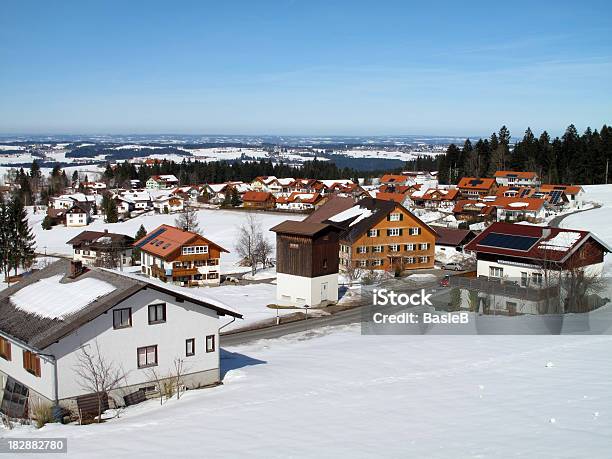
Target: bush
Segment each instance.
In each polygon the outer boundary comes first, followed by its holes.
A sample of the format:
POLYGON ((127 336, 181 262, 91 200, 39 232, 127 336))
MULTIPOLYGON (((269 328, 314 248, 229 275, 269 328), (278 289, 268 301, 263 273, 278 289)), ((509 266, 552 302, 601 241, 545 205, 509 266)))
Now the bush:
POLYGON ((168 399, 172 398, 175 392, 174 386, 173 382, 169 381, 163 383, 163 393, 167 400, 168 399))
POLYGON ((41 225, 43 229, 43 230, 47 230, 51 229, 52 225, 52 219, 48 215, 44 217, 44 218, 41 225))
POLYGON ((35 421, 36 428, 41 428, 48 423, 54 421, 53 416, 53 411, 51 405, 43 403, 37 403, 32 409, 32 415, 35 421))

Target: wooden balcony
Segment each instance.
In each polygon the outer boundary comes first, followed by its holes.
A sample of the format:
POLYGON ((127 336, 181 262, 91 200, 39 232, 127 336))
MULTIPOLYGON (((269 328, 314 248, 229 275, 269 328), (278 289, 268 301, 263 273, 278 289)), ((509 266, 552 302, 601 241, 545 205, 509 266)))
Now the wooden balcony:
POLYGON ((196 274, 198 274, 198 272, 197 268, 173 268, 172 271, 172 277, 179 277, 192 276, 196 274))

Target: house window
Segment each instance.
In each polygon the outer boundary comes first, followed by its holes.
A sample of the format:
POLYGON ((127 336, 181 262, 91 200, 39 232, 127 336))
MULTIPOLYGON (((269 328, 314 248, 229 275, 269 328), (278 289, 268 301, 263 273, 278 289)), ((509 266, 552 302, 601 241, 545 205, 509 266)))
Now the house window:
POLYGON ((214 352, 215 350, 215 335, 209 335, 207 336, 206 337, 206 351, 207 353, 214 352))
POLYGON ((502 268, 491 266, 489 272, 489 276, 491 277, 495 277, 499 278, 503 277, 503 268, 502 268))
POLYGON ((208 246, 189 246, 185 247, 182 247, 182 254, 184 255, 197 254, 203 254, 208 253, 208 246))
POLYGON ((4 358, 6 360, 10 361, 11 359, 11 344, 7 339, 0 337, 0 357, 4 358))
POLYGON ((296 243, 290 243, 289 246, 290 249, 298 249, 299 247, 300 246, 296 243))
POLYGON ((419 257, 419 262, 422 263, 428 263, 429 259, 429 257, 427 256, 421 256, 423 257, 419 257))
POLYGON ((367 253, 367 247, 365 246, 358 246, 357 248, 357 252, 358 254, 362 254, 367 253))
POLYGON ((157 345, 153 345, 151 346, 141 347, 137 349, 138 368, 144 368, 158 365, 158 358, 157 345))
POLYGON ((398 252, 400 246, 397 244, 392 244, 394 245, 389 245, 389 251, 394 252, 398 252))
POLYGON ((399 228, 390 228, 388 231, 388 236, 400 236, 401 234, 401 229, 399 228))
POLYGON ((113 328, 116 329, 131 327, 132 326, 131 313, 131 308, 125 308, 113 310, 113 328))
POLYGON ((80 250, 79 249, 75 249, 75 254, 79 254, 80 252, 80 250))
POLYGON ((419 235, 421 232, 421 228, 419 227, 411 227, 409 230, 409 234, 412 235, 419 235))
POLYGON ((207 279, 217 279, 219 278, 219 274, 217 273, 210 273, 208 274, 207 275, 207 279))
POLYGON ((427 250, 429 248, 429 244, 427 243, 421 243, 423 244, 419 244, 419 250, 427 250))
POLYGON ((404 260, 405 264, 414 264, 414 258, 412 257, 405 257, 404 260))
POLYGON ((526 272, 521 272, 521 286, 526 287, 528 284, 528 273, 526 272))
POLYGON ((383 249, 383 245, 373 246, 373 253, 382 253, 383 249))
POLYGON ((186 356, 191 356, 195 355, 195 338, 191 338, 186 340, 186 356))
POLYGON ((376 260, 372 260, 372 266, 382 266, 383 262, 381 259, 374 259, 376 260))
POLYGON ((532 279, 535 284, 539 286, 541 286, 543 281, 543 275, 540 273, 533 273, 532 275, 532 279))
POLYGON ((391 213, 389 217, 389 221, 400 221, 401 219, 401 214, 399 213, 391 213))
POLYGON ((377 237, 378 235, 378 230, 374 229, 370 229, 368 233, 369 237, 377 237))
POLYGON ((23 352, 23 366, 25 370, 34 375, 38 377, 42 376, 41 375, 41 371, 40 358, 41 357, 29 351, 25 350, 23 352))
POLYGON ((415 244, 406 244, 405 247, 405 251, 414 251, 415 249, 415 244))
POLYGON ((149 305, 148 312, 149 324, 162 323, 166 321, 166 303, 158 303, 160 304, 149 305))
POLYGON ((367 267, 367 260, 359 260, 359 266, 362 267, 367 267))

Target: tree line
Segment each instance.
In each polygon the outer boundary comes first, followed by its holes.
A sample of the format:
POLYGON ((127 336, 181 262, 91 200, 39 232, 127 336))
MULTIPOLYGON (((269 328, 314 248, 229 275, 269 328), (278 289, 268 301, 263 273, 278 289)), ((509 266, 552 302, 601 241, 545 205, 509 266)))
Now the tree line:
MULTIPOLYGON (((587 128, 581 136, 574 125, 570 125, 561 137, 552 138, 545 130, 537 137, 528 127, 521 139, 514 143, 511 142, 510 132, 505 125, 497 133, 493 133, 488 139, 479 139, 475 144, 468 138, 461 147, 451 143, 444 155, 438 156, 435 166, 439 173, 440 183, 457 183, 461 177, 492 177, 497 170, 532 171, 536 172, 544 183, 561 184, 600 184, 609 182, 608 165, 612 157, 612 127, 604 125, 599 131, 587 128)), ((434 165, 421 163, 426 169, 434 165)))

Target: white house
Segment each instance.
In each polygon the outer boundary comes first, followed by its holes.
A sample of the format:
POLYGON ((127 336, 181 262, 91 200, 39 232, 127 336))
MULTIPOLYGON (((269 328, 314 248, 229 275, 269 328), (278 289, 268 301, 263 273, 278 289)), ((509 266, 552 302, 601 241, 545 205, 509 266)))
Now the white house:
POLYGON ((170 189, 175 187, 179 185, 179 180, 173 175, 154 175, 147 180, 146 185, 146 189, 170 189))
POLYGON ((478 236, 465 246, 465 251, 476 253, 477 265, 477 278, 453 279, 463 286, 470 287, 481 295, 486 292, 490 308, 510 314, 532 314, 556 312, 578 312, 574 309, 584 298, 571 297, 572 286, 584 276, 600 276, 603 270, 605 254, 612 250, 608 245, 590 232, 558 228, 497 222, 491 225, 478 236), (551 309, 551 301, 555 309, 551 309))
POLYGON ((87 226, 91 222, 92 214, 91 206, 87 203, 73 202, 73 205, 65 212, 66 222, 66 227, 76 227, 87 226))
POLYGON ((166 196, 161 196, 157 198, 153 201, 153 206, 154 210, 158 213, 169 213, 181 211, 184 209, 184 201, 181 197, 174 195, 168 195, 166 196))
POLYGON ((132 263, 132 245, 135 239, 124 234, 112 233, 107 230, 102 231, 84 231, 65 243, 73 247, 73 261, 79 261, 88 266, 117 267, 130 266, 132 263))
POLYGON ((82 271, 76 263, 60 260, 3 291, 0 296, 0 384, 3 394, 0 411, 13 417, 28 417, 28 410, 40 404, 56 405, 75 412, 86 400, 91 391, 83 388, 75 369, 84 350, 95 356, 98 352, 125 375, 119 387, 110 393, 110 407, 124 405, 129 394, 146 393, 156 389, 150 369, 165 377, 173 373, 175 359, 181 359, 184 367, 182 384, 188 388, 211 386, 220 383, 219 358, 219 327, 231 318, 241 318, 240 314, 218 301, 193 295, 187 290, 130 274, 96 268, 82 271))
POLYGON ((539 177, 536 172, 512 171, 497 171, 494 175, 496 182, 498 186, 517 186, 538 187, 541 182, 539 177))
POLYGON ((65 194, 55 197, 51 197, 49 200, 49 206, 55 209, 70 209, 75 202, 82 203, 89 203, 90 205, 96 202, 96 197, 92 195, 86 195, 82 193, 76 193, 72 194, 65 194))

